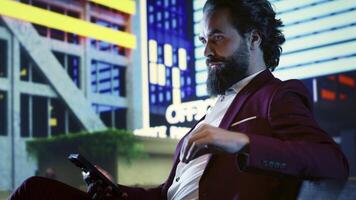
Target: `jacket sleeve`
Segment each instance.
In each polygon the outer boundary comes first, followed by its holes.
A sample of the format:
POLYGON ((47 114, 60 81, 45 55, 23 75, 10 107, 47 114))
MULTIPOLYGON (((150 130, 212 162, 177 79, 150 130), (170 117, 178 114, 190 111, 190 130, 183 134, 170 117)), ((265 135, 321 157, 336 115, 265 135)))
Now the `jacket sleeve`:
POLYGON ((319 127, 312 114, 312 105, 307 90, 301 82, 296 80, 290 80, 282 83, 275 91, 269 100, 268 119, 272 132, 266 136, 249 134, 250 142, 245 151, 238 154, 238 162, 240 169, 245 171, 269 173, 294 176, 306 179, 317 179, 321 178, 344 179, 348 178, 349 170, 347 160, 337 144, 319 127))

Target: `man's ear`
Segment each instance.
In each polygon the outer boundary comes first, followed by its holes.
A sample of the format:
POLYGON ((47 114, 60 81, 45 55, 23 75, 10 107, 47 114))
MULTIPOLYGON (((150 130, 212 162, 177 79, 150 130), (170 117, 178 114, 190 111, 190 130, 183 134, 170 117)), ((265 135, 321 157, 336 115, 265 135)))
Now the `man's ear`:
POLYGON ((251 50, 255 50, 261 47, 259 46, 261 45, 262 39, 260 34, 257 30, 253 29, 250 33, 249 31, 248 41, 250 49, 251 50))

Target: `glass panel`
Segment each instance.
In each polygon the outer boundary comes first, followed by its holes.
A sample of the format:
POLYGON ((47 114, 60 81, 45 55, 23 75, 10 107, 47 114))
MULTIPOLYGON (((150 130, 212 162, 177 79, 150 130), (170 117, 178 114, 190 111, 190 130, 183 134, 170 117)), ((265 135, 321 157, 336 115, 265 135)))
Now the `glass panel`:
POLYGON ((80 85, 80 70, 79 72, 80 64, 80 58, 78 56, 68 55, 68 62, 67 71, 69 75, 73 81, 77 86, 79 89, 80 85))
POLYGON ((112 127, 114 126, 113 123, 112 107, 108 106, 100 105, 98 107, 100 117, 104 124, 108 127, 112 127))
POLYGON ((30 117, 29 115, 30 103, 30 98, 28 95, 22 94, 21 93, 20 100, 20 112, 21 122, 20 126, 21 130, 21 134, 20 132, 21 137, 29 137, 30 135, 30 125, 29 121, 30 117))
POLYGON ((127 109, 124 109, 118 108, 114 111, 115 117, 115 128, 120 129, 125 129, 127 128, 126 121, 127 121, 126 118, 127 109))
POLYGON ((33 127, 33 136, 36 137, 46 137, 48 134, 48 109, 47 98, 38 96, 33 96, 33 109, 32 113, 33 127))
POLYGON ((69 111, 69 118, 68 122, 69 126, 69 132, 72 133, 77 133, 83 130, 84 130, 84 129, 78 120, 71 111, 70 113, 69 111))
POLYGON ((64 134, 65 132, 65 107, 61 101, 60 99, 51 99, 50 112, 50 116, 49 123, 51 130, 51 135, 55 135, 64 134))
POLYGON ((0 40, 0 77, 6 77, 7 75, 7 42, 4 40, 0 40))
POLYGON ((25 81, 29 81, 30 79, 31 68, 30 65, 30 59, 29 59, 27 54, 23 51, 26 51, 22 48, 21 47, 20 56, 20 80, 25 81))

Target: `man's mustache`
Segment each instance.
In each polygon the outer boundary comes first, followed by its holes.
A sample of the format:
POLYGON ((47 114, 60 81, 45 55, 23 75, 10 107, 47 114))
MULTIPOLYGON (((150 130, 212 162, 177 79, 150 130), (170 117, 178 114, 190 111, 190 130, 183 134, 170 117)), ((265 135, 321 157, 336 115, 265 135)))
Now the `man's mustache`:
POLYGON ((222 62, 226 62, 227 61, 223 58, 212 57, 208 57, 206 60, 206 65, 208 66, 212 63, 222 62))

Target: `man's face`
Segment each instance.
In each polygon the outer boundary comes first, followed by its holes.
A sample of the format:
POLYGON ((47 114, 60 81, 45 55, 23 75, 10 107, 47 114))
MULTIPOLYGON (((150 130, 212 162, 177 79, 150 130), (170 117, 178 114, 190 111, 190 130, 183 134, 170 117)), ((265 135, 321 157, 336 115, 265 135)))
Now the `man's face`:
POLYGON ((205 12, 202 23, 202 33, 200 37, 201 42, 205 45, 205 49, 204 53, 208 69, 208 73, 207 86, 208 90, 211 95, 217 95, 222 94, 235 83, 247 76, 247 72, 249 65, 249 58, 250 54, 247 45, 246 39, 244 39, 232 25, 229 18, 228 10, 223 9, 211 12, 205 12))

